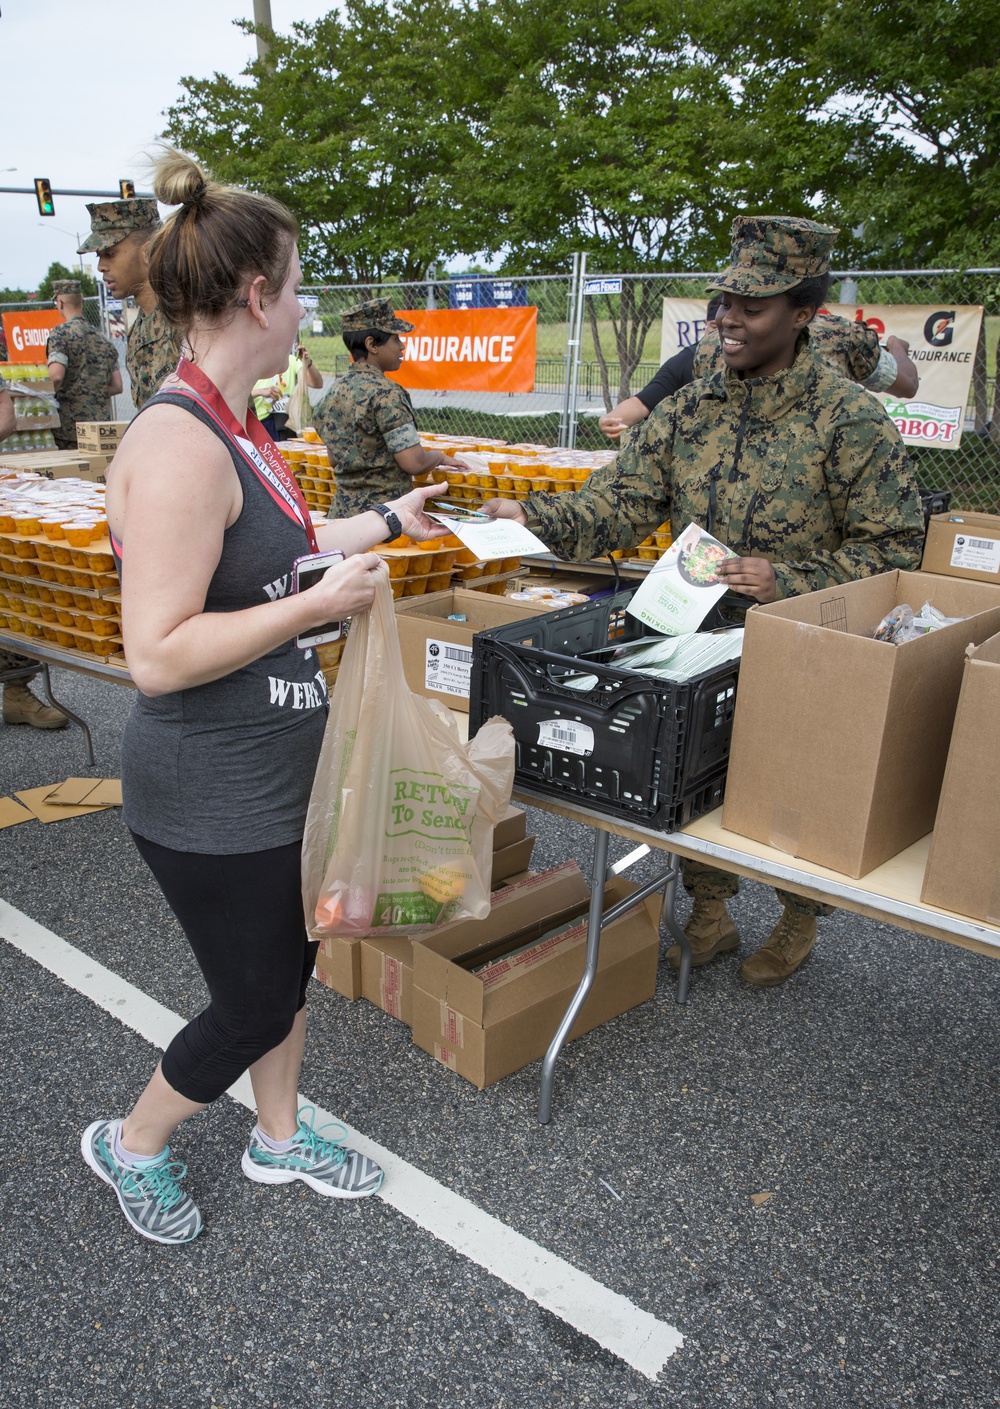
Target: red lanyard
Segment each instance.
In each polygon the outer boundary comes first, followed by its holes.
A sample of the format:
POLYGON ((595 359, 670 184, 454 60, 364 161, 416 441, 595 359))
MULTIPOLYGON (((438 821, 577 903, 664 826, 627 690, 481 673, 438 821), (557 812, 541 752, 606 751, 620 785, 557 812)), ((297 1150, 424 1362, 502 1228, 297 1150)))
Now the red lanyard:
POLYGON ((252 411, 248 411, 246 432, 235 418, 217 388, 204 373, 183 356, 178 365, 176 375, 189 388, 179 394, 189 395, 201 404, 228 440, 232 441, 273 499, 287 516, 297 521, 306 533, 311 551, 318 552, 319 547, 309 510, 299 485, 289 470, 277 448, 252 411))

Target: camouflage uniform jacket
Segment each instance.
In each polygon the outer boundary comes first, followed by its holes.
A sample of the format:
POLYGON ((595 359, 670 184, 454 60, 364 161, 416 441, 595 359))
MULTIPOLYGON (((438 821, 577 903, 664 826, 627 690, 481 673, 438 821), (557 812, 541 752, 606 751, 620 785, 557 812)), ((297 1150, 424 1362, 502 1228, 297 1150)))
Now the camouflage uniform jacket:
POLYGON ((637 544, 668 517, 676 537, 690 521, 701 524, 740 555, 767 558, 775 567, 778 599, 894 569, 916 569, 922 552, 923 522, 915 481, 897 430, 874 395, 826 368, 810 350, 807 335, 801 336, 793 366, 773 377, 741 380, 730 369, 692 383, 658 405, 614 462, 594 472, 578 493, 530 495, 527 508, 540 522, 539 534, 558 555, 582 560, 637 544))
POLYGON ((140 308, 127 336, 126 367, 130 381, 132 399, 138 411, 155 394, 163 380, 176 369, 180 355, 178 341, 174 332, 157 307, 147 314, 140 308))
POLYGON ((76 315, 51 330, 47 342, 47 361, 61 364, 66 370, 57 396, 60 418, 60 428, 54 433, 56 440, 66 448, 76 448, 76 422, 110 420, 111 406, 108 385, 112 375, 118 369, 118 357, 114 345, 80 315, 76 315))
MULTIPOLYGON (((814 351, 828 367, 853 381, 869 385, 881 365, 883 356, 877 332, 864 322, 852 322, 840 316, 819 311, 809 325, 810 342, 814 351)), ((724 368, 718 332, 713 330, 702 338, 695 353, 694 374, 696 378, 711 375, 724 368)), ((871 389, 884 390, 880 384, 871 389)), ((894 371, 887 385, 895 379, 894 371)))
POLYGON ((394 455, 419 444, 413 408, 407 391, 387 378, 381 371, 362 361, 352 363, 345 375, 336 382, 317 408, 312 421, 328 450, 337 486, 330 517, 345 517, 383 501, 397 498, 413 489, 413 479, 396 464, 394 455))

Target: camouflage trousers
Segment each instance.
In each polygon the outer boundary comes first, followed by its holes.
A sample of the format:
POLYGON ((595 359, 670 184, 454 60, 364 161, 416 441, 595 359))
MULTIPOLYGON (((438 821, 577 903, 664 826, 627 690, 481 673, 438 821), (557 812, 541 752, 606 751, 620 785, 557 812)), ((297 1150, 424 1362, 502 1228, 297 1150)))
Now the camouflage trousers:
MULTIPOLYGON (((682 866, 682 878, 685 889, 693 896, 706 899, 727 901, 735 897, 739 889, 739 878, 734 874, 723 871, 699 861, 684 859, 682 866)), ((776 895, 781 903, 795 912, 823 917, 834 913, 835 907, 828 904, 813 901, 776 888, 776 895)))

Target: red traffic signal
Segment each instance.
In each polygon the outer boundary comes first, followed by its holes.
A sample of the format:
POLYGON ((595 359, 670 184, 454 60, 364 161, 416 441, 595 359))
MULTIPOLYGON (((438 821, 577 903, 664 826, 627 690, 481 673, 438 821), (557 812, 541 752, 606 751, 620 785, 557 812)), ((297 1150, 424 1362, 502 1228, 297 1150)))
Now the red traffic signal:
POLYGON ((45 178, 34 178, 34 184, 39 213, 43 216, 54 216, 54 205, 50 181, 45 178))
POLYGON ((119 182, 121 200, 135 198, 135 186, 133 181, 122 179, 119 182))

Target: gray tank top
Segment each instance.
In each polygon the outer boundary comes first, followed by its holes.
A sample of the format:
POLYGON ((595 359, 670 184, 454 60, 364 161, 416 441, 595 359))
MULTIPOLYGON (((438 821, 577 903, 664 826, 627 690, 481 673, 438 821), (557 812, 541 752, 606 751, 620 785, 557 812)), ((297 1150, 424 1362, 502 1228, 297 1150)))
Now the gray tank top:
MULTIPOLYGON (((328 708, 325 682, 315 651, 298 648, 292 640, 220 680, 153 698, 138 693, 123 733, 121 761, 125 820, 130 829, 153 842, 180 851, 224 855, 260 851, 300 840, 328 708)), ((180 405, 212 429, 228 447, 243 491, 243 508, 237 520, 225 532, 221 557, 206 594, 205 612, 238 611, 290 593, 292 561, 310 550, 304 529, 279 507, 238 450, 195 401, 168 391, 151 398, 142 411, 158 404, 180 405)), ((127 543, 122 547, 127 572, 127 543)))

